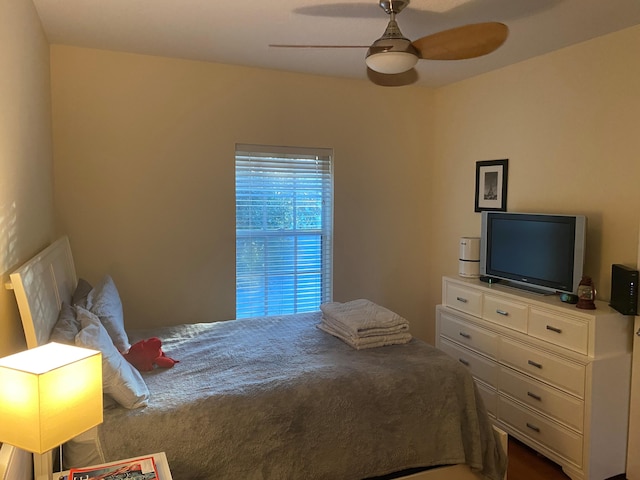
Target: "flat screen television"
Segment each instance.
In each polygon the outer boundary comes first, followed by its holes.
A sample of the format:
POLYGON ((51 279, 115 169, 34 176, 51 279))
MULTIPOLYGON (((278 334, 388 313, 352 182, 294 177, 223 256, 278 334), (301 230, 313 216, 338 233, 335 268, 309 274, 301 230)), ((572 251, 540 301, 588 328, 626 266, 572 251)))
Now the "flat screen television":
POLYGON ((543 294, 566 293, 576 293, 583 271, 586 231, 586 217, 579 215, 540 214, 485 211, 482 215, 480 259, 480 274, 491 279, 505 281, 512 286, 543 294))

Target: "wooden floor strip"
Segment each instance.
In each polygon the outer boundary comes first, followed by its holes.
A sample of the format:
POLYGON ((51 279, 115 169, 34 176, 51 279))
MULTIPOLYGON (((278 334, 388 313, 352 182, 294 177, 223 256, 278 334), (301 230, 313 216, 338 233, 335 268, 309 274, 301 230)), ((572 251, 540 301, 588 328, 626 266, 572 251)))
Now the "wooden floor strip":
POLYGON ((568 476, 564 474, 562 468, 558 465, 512 437, 509 438, 508 453, 509 460, 507 478, 509 480, 569 480, 568 476))

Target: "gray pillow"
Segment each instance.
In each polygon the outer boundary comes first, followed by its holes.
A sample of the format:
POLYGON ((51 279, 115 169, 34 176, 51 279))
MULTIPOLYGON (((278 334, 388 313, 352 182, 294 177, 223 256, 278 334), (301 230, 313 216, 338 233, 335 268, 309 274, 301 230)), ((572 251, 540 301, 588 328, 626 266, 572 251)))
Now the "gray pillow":
POLYGON ((80 323, 77 319, 75 309, 67 303, 65 301, 62 305, 57 321, 51 333, 49 341, 54 342, 71 345, 75 345, 75 338, 80 330, 80 323))
POLYGON ((91 284, 82 278, 80 278, 77 285, 75 290, 72 296, 72 305, 79 305, 86 309, 87 303, 87 298, 89 294, 93 288, 91 284))
POLYGON ((124 353, 129 350, 130 344, 124 326, 123 309, 119 293, 112 278, 108 275, 105 275, 98 285, 89 292, 87 299, 87 309, 98 317, 104 326, 112 340, 114 345, 120 352, 124 353))
POLYGON ((81 307, 76 307, 78 319, 82 328, 75 338, 75 342, 77 346, 98 350, 102 353, 103 379, 103 391, 121 405, 126 408, 131 409, 139 408, 147 405, 149 397, 149 391, 141 375, 123 356, 115 347, 107 331, 97 316, 89 311, 81 307))

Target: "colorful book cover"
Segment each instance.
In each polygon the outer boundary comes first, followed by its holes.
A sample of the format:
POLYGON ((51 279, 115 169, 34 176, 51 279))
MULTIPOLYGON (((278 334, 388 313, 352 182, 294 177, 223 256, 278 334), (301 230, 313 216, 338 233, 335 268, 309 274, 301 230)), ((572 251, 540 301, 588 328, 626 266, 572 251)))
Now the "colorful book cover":
POLYGON ((159 478, 153 457, 143 457, 124 462, 119 462, 108 465, 97 466, 85 468, 75 468, 70 470, 68 480, 150 480, 159 478))

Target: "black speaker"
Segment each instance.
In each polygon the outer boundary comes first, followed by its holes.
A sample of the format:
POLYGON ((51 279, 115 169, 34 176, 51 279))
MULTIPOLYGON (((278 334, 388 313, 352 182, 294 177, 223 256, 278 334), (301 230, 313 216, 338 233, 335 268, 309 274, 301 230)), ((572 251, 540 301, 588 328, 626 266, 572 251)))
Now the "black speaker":
POLYGON ((639 272, 623 265, 617 264, 613 264, 611 278, 611 297, 610 306, 619 312, 625 315, 637 315, 638 293, 639 272))

